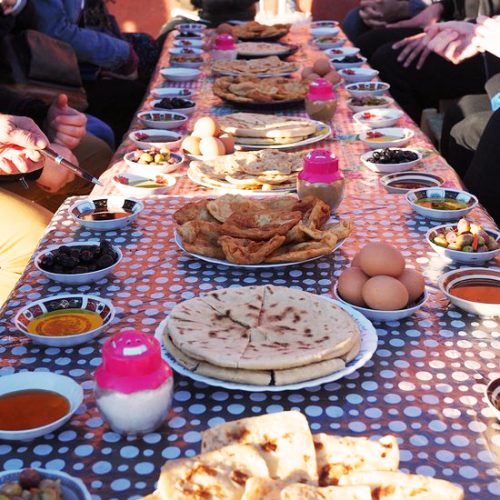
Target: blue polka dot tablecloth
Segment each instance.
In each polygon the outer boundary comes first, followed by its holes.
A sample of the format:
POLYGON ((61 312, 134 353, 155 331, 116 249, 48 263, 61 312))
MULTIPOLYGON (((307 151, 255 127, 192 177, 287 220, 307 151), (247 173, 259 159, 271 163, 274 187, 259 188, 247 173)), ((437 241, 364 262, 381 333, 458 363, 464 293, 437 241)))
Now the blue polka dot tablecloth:
MULTIPOLYGON (((201 432, 208 427, 236 418, 293 409, 301 410, 307 417, 313 432, 375 437, 390 433, 397 437, 401 450, 401 470, 448 479, 463 486, 467 498, 483 500, 500 496, 497 479, 500 444, 500 426, 482 396, 488 379, 499 374, 498 354, 500 345, 498 321, 469 315, 450 305, 436 286, 439 275, 449 269, 448 263, 432 252, 423 239, 430 222, 413 214, 396 196, 380 194, 376 200, 360 192, 347 198, 340 208, 341 215, 351 217, 357 229, 352 237, 334 255, 293 267, 265 271, 243 270, 204 263, 182 253, 173 242, 172 213, 187 200, 180 197, 158 197, 145 200, 145 210, 133 225, 123 231, 104 233, 125 255, 114 273, 93 286, 65 287, 45 279, 31 262, 0 317, 0 376, 24 370, 52 371, 73 377, 84 388, 85 400, 73 418, 57 432, 30 442, 0 442, 0 469, 10 469, 32 466, 61 470, 82 479, 96 499, 135 499, 153 490, 162 465, 166 460, 198 453, 201 432), (275 393, 247 393, 210 387, 176 375, 174 403, 164 425, 156 432, 140 437, 123 437, 111 431, 98 412, 93 395, 93 373, 100 362, 100 348, 106 338, 130 326, 151 334, 176 303, 216 288, 270 283, 295 287, 317 294, 330 295, 337 276, 361 246, 375 238, 391 241, 403 251, 409 265, 424 272, 430 296, 424 308, 406 320, 376 325, 380 344, 373 358, 362 369, 337 382, 298 391, 275 393), (46 348, 35 345, 14 330, 11 318, 26 303, 48 295, 75 291, 96 293, 113 301, 118 316, 102 338, 75 348, 46 348)), ((67 214, 74 199, 68 199, 53 219, 39 248, 63 242, 97 240, 101 235, 83 229, 67 214)), ((476 209, 475 219, 487 219, 482 209, 476 209)))

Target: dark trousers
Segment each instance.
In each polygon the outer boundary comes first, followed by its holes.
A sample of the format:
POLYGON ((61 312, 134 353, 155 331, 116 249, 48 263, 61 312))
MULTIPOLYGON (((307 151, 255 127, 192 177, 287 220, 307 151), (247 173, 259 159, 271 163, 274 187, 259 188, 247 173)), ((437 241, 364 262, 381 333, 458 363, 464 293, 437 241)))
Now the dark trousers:
POLYGON ((358 36, 356 40, 356 44, 360 49, 361 53, 371 62, 371 58, 379 48, 387 44, 393 45, 392 44, 398 41, 421 32, 422 30, 418 28, 383 28, 379 29, 372 29, 358 36))

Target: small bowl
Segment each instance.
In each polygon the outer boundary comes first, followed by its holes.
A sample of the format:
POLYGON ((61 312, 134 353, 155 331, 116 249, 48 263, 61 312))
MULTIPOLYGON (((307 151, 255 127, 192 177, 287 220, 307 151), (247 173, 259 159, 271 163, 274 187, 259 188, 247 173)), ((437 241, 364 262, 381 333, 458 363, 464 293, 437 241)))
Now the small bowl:
POLYGON ((340 30, 337 26, 333 25, 328 25, 326 26, 315 26, 317 27, 312 26, 310 32, 313 38, 316 38, 326 36, 335 36, 339 34, 340 30))
POLYGON ((334 20, 317 20, 319 21, 315 21, 311 22, 311 27, 313 28, 330 27, 334 27, 339 26, 339 22, 334 20))
MULTIPOLYGON (((48 479, 60 482, 61 495, 63 500, 92 500, 92 497, 82 481, 64 472, 56 470, 49 470, 31 467, 33 469, 37 471, 42 479, 48 479)), ((9 470, 0 472, 0 485, 13 481, 18 481, 23 470, 9 470)))
POLYGON ((20 372, 10 375, 4 375, 1 377, 0 392, 0 397, 15 392, 30 390, 40 390, 51 391, 59 394, 67 399, 70 407, 68 413, 56 421, 41 427, 18 431, 4 430, 0 429, 0 439, 7 440, 30 440, 50 434, 64 425, 73 415, 83 402, 83 388, 76 382, 72 378, 50 372, 40 371, 33 372, 27 371, 25 372, 20 372))
POLYGON ((205 24, 199 23, 182 23, 175 26, 175 28, 180 32, 199 32, 200 34, 207 28, 205 24))
POLYGON ((367 82, 377 77, 379 73, 378 71, 370 68, 352 68, 348 69, 343 69, 338 71, 339 75, 347 82, 352 83, 363 82, 367 82))
POLYGON ((333 37, 335 38, 335 40, 327 41, 320 41, 320 38, 316 38, 315 37, 314 42, 318 48, 319 49, 323 51, 333 48, 341 47, 345 44, 346 40, 342 38, 337 37, 333 37))
POLYGON ((175 97, 183 98, 188 99, 193 96, 193 91, 189 89, 184 88, 164 87, 158 87, 151 90, 151 94, 154 98, 159 99, 170 97, 170 98, 175 97))
POLYGON ((122 253, 119 247, 115 246, 112 247, 117 256, 117 260, 111 266, 95 271, 77 274, 70 274, 56 273, 43 270, 39 264, 42 257, 62 246, 72 247, 73 246, 95 246, 99 245, 99 242, 72 242, 56 245, 52 245, 35 256, 34 263, 37 269, 51 280, 68 285, 82 285, 96 282, 102 279, 113 271, 120 263, 123 257, 122 253))
POLYGON ((378 310, 357 306, 348 302, 343 299, 338 292, 338 283, 336 283, 334 287, 334 294, 339 301, 349 306, 363 314, 367 318, 374 321, 385 322, 396 321, 410 316, 423 307, 428 298, 428 293, 426 289, 423 294, 413 306, 404 309, 392 311, 386 311, 378 310))
POLYGON ((169 130, 181 127, 188 121, 188 116, 184 114, 170 111, 142 111, 137 114, 140 121, 146 126, 150 128, 154 128, 166 130, 169 130))
POLYGON ((181 82, 190 81, 194 80, 200 76, 201 72, 200 70, 193 68, 173 67, 169 67, 160 69, 160 74, 166 79, 172 81, 176 81, 181 82))
MULTIPOLYGON (((362 111, 366 111, 370 109, 385 109, 391 107, 394 103, 394 99, 387 96, 381 97, 375 97, 371 99, 382 99, 384 102, 380 104, 373 104, 359 105, 353 103, 354 99, 355 98, 351 98, 347 100, 347 105, 351 111, 355 113, 362 111)), ((371 98, 366 98, 369 99, 371 98)))
POLYGON ((388 83, 382 82, 373 82, 366 81, 362 82, 358 82, 349 84, 345 87, 348 93, 353 97, 366 97, 373 96, 378 97, 382 96, 385 92, 389 90, 390 86, 388 83))
POLYGON ((438 283, 441 292, 457 307, 467 312, 481 316, 496 317, 500 316, 500 303, 492 304, 478 302, 460 298, 450 293, 451 290, 458 285, 464 285, 468 284, 472 286, 482 285, 500 287, 500 268, 465 267, 450 271, 442 275, 438 283))
POLYGON ((166 174, 160 174, 149 176, 144 174, 138 175, 131 172, 125 172, 113 177, 113 182, 122 193, 128 196, 134 196, 140 198, 158 194, 163 194, 169 191, 176 184, 176 179, 172 175, 166 174), (166 183, 165 184, 157 187, 141 187, 129 183, 142 182, 156 182, 159 178, 166 183))
POLYGON ((204 63, 204 61, 202 60, 187 60, 181 61, 170 58, 170 67, 175 68, 173 67, 180 68, 188 68, 197 69, 201 67, 204 63))
POLYGON ((130 168, 130 172, 137 175, 150 177, 156 175, 170 173, 176 170, 185 161, 184 156, 178 153, 171 153, 171 157, 176 161, 171 164, 142 164, 134 160, 134 152, 130 152, 125 155, 124 158, 130 168))
POLYGON ((360 67, 367 62, 366 58, 362 56, 358 57, 362 60, 355 62, 344 62, 340 61, 338 57, 331 58, 330 60, 336 70, 352 68, 356 68, 360 67))
POLYGON ((338 47, 340 48, 332 48, 324 51, 326 56, 330 58, 336 58, 340 57, 356 55, 360 52, 360 49, 356 47, 346 47, 342 48, 338 47))
POLYGON ((174 47, 168 50, 169 54, 176 55, 198 55, 202 55, 204 51, 202 49, 193 47, 174 47))
POLYGON ((441 186, 445 181, 440 177, 432 174, 408 171, 403 172, 394 173, 386 175, 380 179, 380 181, 387 191, 388 193, 399 194, 405 194, 409 191, 416 189, 441 186), (408 187, 398 187, 399 183, 408 183, 408 187))
POLYGON ((70 347, 88 342, 99 336, 113 321, 115 314, 115 310, 111 302, 98 296, 79 294, 62 294, 54 296, 47 297, 29 304, 20 310, 15 316, 14 321, 17 329, 36 343, 39 344, 54 347, 70 347), (50 312, 67 310, 68 309, 75 309, 94 312, 99 314, 103 321, 102 325, 98 327, 80 334, 64 336, 49 336, 30 333, 28 330, 29 323, 33 320, 42 315, 50 312))
POLYGON ((390 127, 388 128, 379 128, 361 132, 359 136, 361 141, 371 149, 398 148, 406 146, 414 135, 413 130, 406 128, 390 127), (370 136, 375 134, 382 134, 382 136, 377 138, 370 138, 370 136))
POLYGON ((86 199, 80 200, 71 206, 69 212, 74 220, 79 224, 85 228, 94 231, 112 231, 121 229, 132 223, 144 209, 144 205, 139 201, 132 198, 127 198, 116 196, 111 196, 107 197, 101 197, 93 199, 86 199), (83 216, 98 212, 125 212, 129 214, 118 219, 88 220, 82 219, 83 216))
POLYGON ((365 111, 359 112, 353 115, 354 120, 362 125, 372 128, 391 127, 395 125, 398 121, 404 115, 403 111, 393 108, 395 109, 369 109, 365 111))
POLYGON ((442 221, 450 221, 457 220, 466 216, 478 203, 477 198, 473 195, 464 191, 445 188, 423 188, 409 191, 406 195, 406 200, 416 213, 424 217, 435 220, 442 221), (441 210, 424 207, 415 202, 425 198, 452 199, 467 204, 466 208, 455 210, 441 210))
POLYGON ((488 382, 490 383, 486 386, 485 393, 487 403, 493 411, 497 419, 500 420, 500 409, 496 406, 495 402, 500 400, 500 376, 488 382))
POLYGON ((182 98, 190 103, 190 106, 185 108, 180 108, 166 109, 159 106, 161 99, 153 100, 150 105, 156 110, 165 113, 172 113, 184 115, 186 117, 190 115, 195 111, 196 107, 196 103, 190 99, 186 99, 182 98))
POLYGON ((158 129, 145 129, 131 132, 128 137, 138 148, 145 150, 155 148, 159 149, 163 147, 170 149, 177 149, 180 145, 183 139, 182 135, 175 132, 158 129), (141 140, 141 134, 144 134, 150 137, 145 137, 141 140), (147 140, 154 137, 154 141, 147 140), (162 139, 160 140, 155 139, 162 139))
POLYGON ((406 170, 415 166, 421 161, 422 157, 422 153, 419 152, 410 148, 400 148, 407 151, 411 151, 418 155, 418 158, 415 160, 407 162, 387 164, 381 163, 375 163, 367 160, 372 156, 374 152, 379 151, 383 149, 373 150, 363 154, 360 158, 364 165, 369 169, 374 172, 379 173, 390 173, 401 172, 406 170))
MULTIPOLYGON (((443 247, 433 242, 433 239, 439 231, 449 228, 455 230, 457 226, 456 224, 446 224, 431 228, 426 234, 426 240, 436 253, 453 261, 463 264, 483 264, 495 258, 500 252, 500 248, 498 249, 485 252, 466 252, 443 247)), ((485 228, 484 231, 498 242, 500 239, 500 232, 490 229, 485 228)))
POLYGON ((180 37, 181 36, 174 38, 173 45, 176 47, 200 48, 203 46, 203 42, 201 39, 195 38, 188 38, 180 37))

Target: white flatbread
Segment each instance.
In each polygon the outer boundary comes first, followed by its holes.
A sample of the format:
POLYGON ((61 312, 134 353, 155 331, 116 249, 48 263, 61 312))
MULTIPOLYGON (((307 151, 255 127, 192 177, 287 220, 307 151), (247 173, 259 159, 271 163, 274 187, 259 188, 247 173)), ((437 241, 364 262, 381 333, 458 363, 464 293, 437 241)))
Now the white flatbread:
POLYGON ((371 489, 367 486, 339 486, 319 487, 297 483, 288 486, 281 491, 280 500, 372 500, 371 489))
POLYGON ((330 374, 345 368, 345 361, 339 358, 328 359, 317 363, 313 363, 305 366, 282 370, 277 370, 273 371, 274 380, 275 386, 293 384, 304 381, 319 378, 330 374))
POLYGON ((268 478, 253 477, 249 479, 246 484, 244 494, 241 500, 280 500, 281 492, 287 485, 287 481, 268 478))

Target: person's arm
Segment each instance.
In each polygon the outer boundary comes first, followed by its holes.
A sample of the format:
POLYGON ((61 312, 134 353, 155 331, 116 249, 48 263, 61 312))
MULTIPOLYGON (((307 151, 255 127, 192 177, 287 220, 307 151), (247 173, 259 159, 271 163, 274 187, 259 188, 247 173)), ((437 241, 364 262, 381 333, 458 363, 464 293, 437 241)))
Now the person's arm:
POLYGON ((71 45, 80 61, 88 62, 113 71, 119 70, 122 66, 126 65, 131 55, 131 49, 128 43, 112 36, 92 29, 80 28, 74 20, 70 18, 62 0, 37 0, 32 4, 36 14, 36 20, 39 30, 71 45))
POLYGON ((45 122, 49 108, 50 107, 40 100, 25 97, 2 86, 0 86, 0 112, 9 115, 25 116, 31 118, 40 128, 44 127, 45 122))

